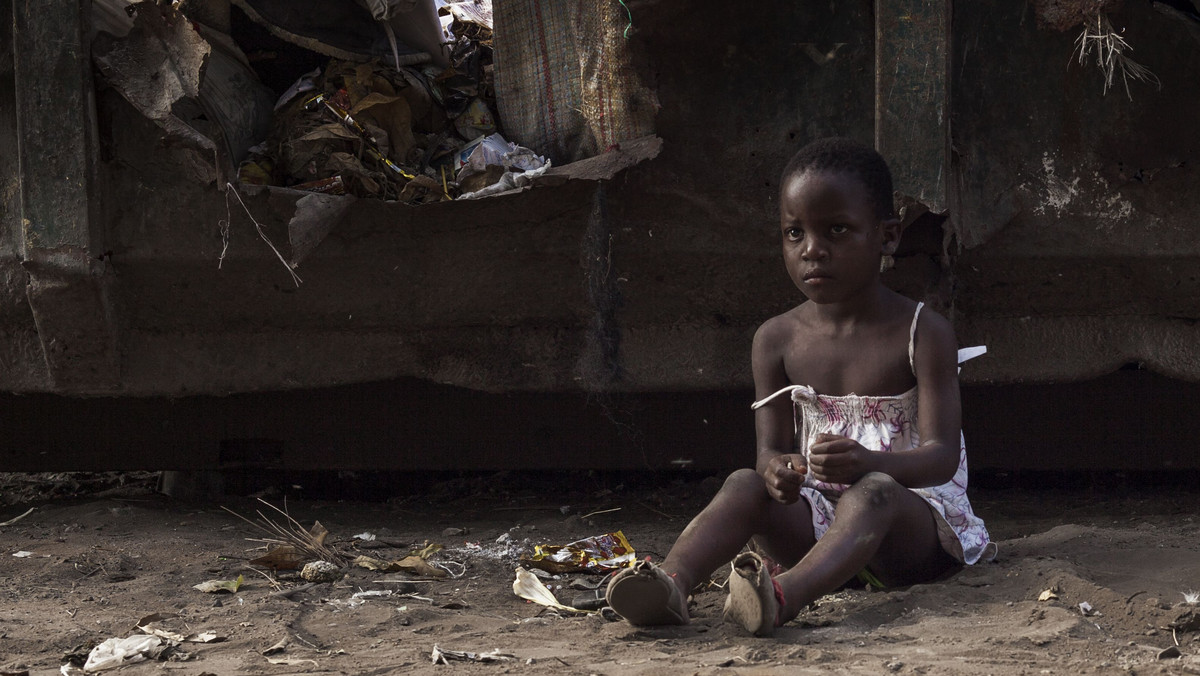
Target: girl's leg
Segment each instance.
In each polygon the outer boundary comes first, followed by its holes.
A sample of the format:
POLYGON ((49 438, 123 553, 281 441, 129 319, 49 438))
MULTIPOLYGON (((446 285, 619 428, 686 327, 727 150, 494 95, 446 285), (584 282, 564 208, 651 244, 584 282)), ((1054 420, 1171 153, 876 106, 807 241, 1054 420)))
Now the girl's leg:
POLYGON ((786 604, 780 614, 782 622, 795 617, 801 608, 825 594, 833 591, 868 566, 887 586, 901 586, 929 580, 943 573, 953 564, 953 560, 942 548, 938 539, 935 516, 926 502, 885 474, 871 472, 852 486, 839 498, 834 521, 827 532, 795 566, 777 578, 784 593, 786 604))
POLYGON ((753 536, 761 536, 771 556, 787 566, 801 559, 815 543, 810 508, 804 498, 791 505, 780 504, 769 496, 762 477, 750 469, 741 469, 730 475, 719 492, 703 511, 692 520, 679 537, 660 567, 672 576, 685 598, 695 584, 705 579, 721 566, 727 564, 753 536))

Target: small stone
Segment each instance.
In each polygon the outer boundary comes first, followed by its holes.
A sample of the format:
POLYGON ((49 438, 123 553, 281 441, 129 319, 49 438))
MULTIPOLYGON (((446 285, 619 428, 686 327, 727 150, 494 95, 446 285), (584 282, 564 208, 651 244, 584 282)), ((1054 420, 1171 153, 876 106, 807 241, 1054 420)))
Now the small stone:
POLYGON ((1182 654, 1178 646, 1171 646, 1158 653, 1157 658, 1161 660, 1166 659, 1181 658, 1182 654))
POLYGON ((889 662, 885 665, 889 670, 894 672, 899 671, 903 668, 904 664, 903 662, 898 660, 893 661, 889 662))
POLYGON ((460 536, 468 534, 468 529, 464 528, 452 527, 451 528, 447 528, 443 531, 442 535, 448 537, 460 536))
POLYGON ((301 572, 301 576, 304 580, 316 583, 333 582, 339 580, 343 575, 339 567, 330 562, 324 561, 315 561, 306 564, 301 572))

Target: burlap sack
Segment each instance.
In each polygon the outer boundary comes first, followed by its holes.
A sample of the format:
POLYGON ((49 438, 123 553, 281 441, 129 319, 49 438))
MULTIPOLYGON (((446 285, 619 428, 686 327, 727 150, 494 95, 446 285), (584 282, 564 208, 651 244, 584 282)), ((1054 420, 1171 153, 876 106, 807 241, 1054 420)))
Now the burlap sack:
POLYGON ((560 165, 598 154, 621 142, 653 133, 653 119, 658 107, 655 94, 644 86, 631 64, 630 42, 623 35, 630 20, 617 0, 507 0, 494 4, 494 76, 501 126, 506 138, 541 153, 560 165))

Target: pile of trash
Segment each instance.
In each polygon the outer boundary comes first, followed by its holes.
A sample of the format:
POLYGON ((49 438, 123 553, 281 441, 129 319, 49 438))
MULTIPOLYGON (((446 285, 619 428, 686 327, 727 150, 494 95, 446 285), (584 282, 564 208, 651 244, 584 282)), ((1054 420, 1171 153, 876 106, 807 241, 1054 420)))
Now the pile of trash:
POLYGON ((118 92, 167 131, 213 151, 221 165, 216 172, 218 186, 234 177, 243 185, 281 186, 305 191, 397 201, 414 205, 480 196, 524 185, 551 165, 534 151, 506 141, 498 126, 493 69, 491 0, 347 0, 337 11, 366 21, 361 33, 386 35, 387 41, 359 38, 364 48, 347 47, 310 26, 285 25, 301 12, 267 0, 233 0, 237 8, 275 35, 327 57, 323 65, 300 76, 271 106, 272 93, 261 84, 247 56, 229 34, 230 19, 212 16, 212 2, 153 2, 148 0, 127 5, 128 24, 110 7, 93 51, 100 73, 118 92), (147 53, 168 55, 160 61, 179 72, 146 72, 147 53), (196 101, 203 110, 187 114, 186 101, 196 101), (176 83, 170 91, 155 90, 160 82, 176 83), (423 21, 426 15, 438 17, 432 30, 423 21))

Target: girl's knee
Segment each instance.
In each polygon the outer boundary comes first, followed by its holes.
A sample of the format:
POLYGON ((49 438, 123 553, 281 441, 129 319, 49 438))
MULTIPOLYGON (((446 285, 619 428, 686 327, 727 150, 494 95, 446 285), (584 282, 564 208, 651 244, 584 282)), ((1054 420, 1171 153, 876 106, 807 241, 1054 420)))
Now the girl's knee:
POLYGON ((908 490, 889 475, 881 472, 870 472, 858 480, 844 493, 841 500, 851 499, 859 502, 870 508, 879 509, 885 508, 892 504, 898 495, 908 490))
POLYGON ((725 484, 721 486, 720 494, 729 497, 745 497, 763 495, 767 495, 767 485, 754 469, 743 468, 727 476, 725 484))
POLYGON ((736 471, 728 476, 721 489, 721 493, 743 495, 753 493, 765 493, 765 483, 761 476, 753 469, 745 468, 736 471))

